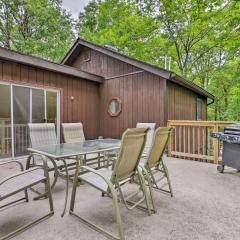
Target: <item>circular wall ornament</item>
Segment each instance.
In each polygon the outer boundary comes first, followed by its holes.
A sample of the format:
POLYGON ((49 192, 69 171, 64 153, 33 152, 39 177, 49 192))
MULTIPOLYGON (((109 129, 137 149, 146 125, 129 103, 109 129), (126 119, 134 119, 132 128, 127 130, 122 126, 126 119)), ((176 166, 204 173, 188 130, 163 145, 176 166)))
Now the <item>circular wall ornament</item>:
POLYGON ((109 115, 114 117, 118 116, 121 112, 122 108, 122 104, 120 99, 117 97, 113 97, 110 101, 108 107, 108 111, 109 115))

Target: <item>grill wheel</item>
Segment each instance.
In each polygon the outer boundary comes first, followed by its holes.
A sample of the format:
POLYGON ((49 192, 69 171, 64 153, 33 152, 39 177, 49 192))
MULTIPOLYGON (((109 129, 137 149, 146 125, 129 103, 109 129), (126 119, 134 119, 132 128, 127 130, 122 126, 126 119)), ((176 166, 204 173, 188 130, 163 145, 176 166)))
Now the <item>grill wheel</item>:
POLYGON ((224 165, 218 165, 217 168, 218 172, 223 173, 224 171, 224 165))

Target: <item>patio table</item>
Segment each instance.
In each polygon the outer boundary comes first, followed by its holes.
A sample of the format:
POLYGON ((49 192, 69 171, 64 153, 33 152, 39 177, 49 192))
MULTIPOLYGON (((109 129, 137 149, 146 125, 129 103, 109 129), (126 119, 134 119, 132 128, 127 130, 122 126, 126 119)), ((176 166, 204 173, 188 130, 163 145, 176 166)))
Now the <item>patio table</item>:
MULTIPOLYGON (((52 161, 63 161, 65 166, 66 174, 66 188, 64 208, 61 216, 63 217, 65 213, 67 203, 69 186, 68 181, 69 177, 68 176, 68 171, 66 162, 70 159, 72 160, 72 157, 76 157, 76 165, 75 178, 78 177, 79 170, 79 166, 83 165, 83 160, 82 156, 88 154, 105 152, 117 150, 120 148, 121 140, 107 138, 105 139, 87 140, 87 141, 76 143, 69 143, 49 145, 26 149, 30 152, 29 160, 34 154, 38 154, 44 156, 48 158, 52 161)), ((55 163, 54 165, 57 171, 59 171, 55 163)))

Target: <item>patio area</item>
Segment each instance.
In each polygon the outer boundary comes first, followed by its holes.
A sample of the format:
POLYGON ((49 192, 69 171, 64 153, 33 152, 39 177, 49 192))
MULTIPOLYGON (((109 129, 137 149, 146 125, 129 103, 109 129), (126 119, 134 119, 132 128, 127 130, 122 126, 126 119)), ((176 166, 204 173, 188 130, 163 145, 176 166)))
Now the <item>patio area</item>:
MULTIPOLYGON (((223 175, 218 173, 214 164, 170 158, 164 160, 168 167, 173 189, 174 197, 172 198, 168 195, 156 191, 154 195, 157 208, 157 213, 149 216, 143 211, 136 209, 129 211, 125 207, 121 207, 121 212, 126 239, 150 240, 154 239, 173 240, 211 240, 221 240, 225 239, 230 240, 238 240, 240 235, 240 207, 239 203, 240 197, 240 190, 239 186, 240 174, 233 169, 227 168, 223 175)), ((65 180, 60 178, 53 192, 54 207, 55 215, 12 239, 39 239, 55 239, 59 240, 72 239, 90 240, 93 239, 109 239, 93 230, 68 214, 69 206, 66 214, 62 219, 60 215, 63 207, 65 180)), ((86 184, 78 187, 75 206, 76 212, 83 216, 86 216, 100 225, 106 227, 112 231, 116 231, 115 222, 115 217, 111 199, 101 197, 100 192, 86 184)), ((47 200, 43 200, 33 201, 32 198, 36 195, 29 191, 30 195, 30 203, 20 203, 16 206, 1 211, 0 226, 0 234, 4 235, 14 229, 22 225, 48 210, 47 200)), ((0 176, 16 171, 11 167, 1 169, 0 176)))

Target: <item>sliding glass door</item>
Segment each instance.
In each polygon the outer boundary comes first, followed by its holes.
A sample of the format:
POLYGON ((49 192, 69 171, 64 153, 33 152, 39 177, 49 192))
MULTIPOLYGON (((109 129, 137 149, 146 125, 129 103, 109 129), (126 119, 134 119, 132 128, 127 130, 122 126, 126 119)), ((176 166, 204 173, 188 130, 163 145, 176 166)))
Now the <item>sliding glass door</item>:
POLYGON ((60 92, 52 90, 26 87, 17 85, 8 85, 0 84, 0 154, 0 158, 15 157, 22 156, 27 154, 27 148, 30 146, 28 130, 28 123, 41 123, 48 122, 55 123, 57 132, 58 140, 60 137, 60 92))
POLYGON ((14 156, 18 156, 25 155, 27 154, 26 150, 29 145, 28 129, 27 125, 30 121, 30 88, 16 86, 12 86, 13 109, 13 116, 14 148, 14 156))
POLYGON ((33 89, 31 90, 32 104, 32 123, 42 123, 46 122, 45 113, 45 91, 40 89, 33 89))
POLYGON ((10 85, 8 85, 0 84, 0 158, 4 158, 11 157, 12 151, 12 141, 11 122, 11 104, 10 89, 10 85))

